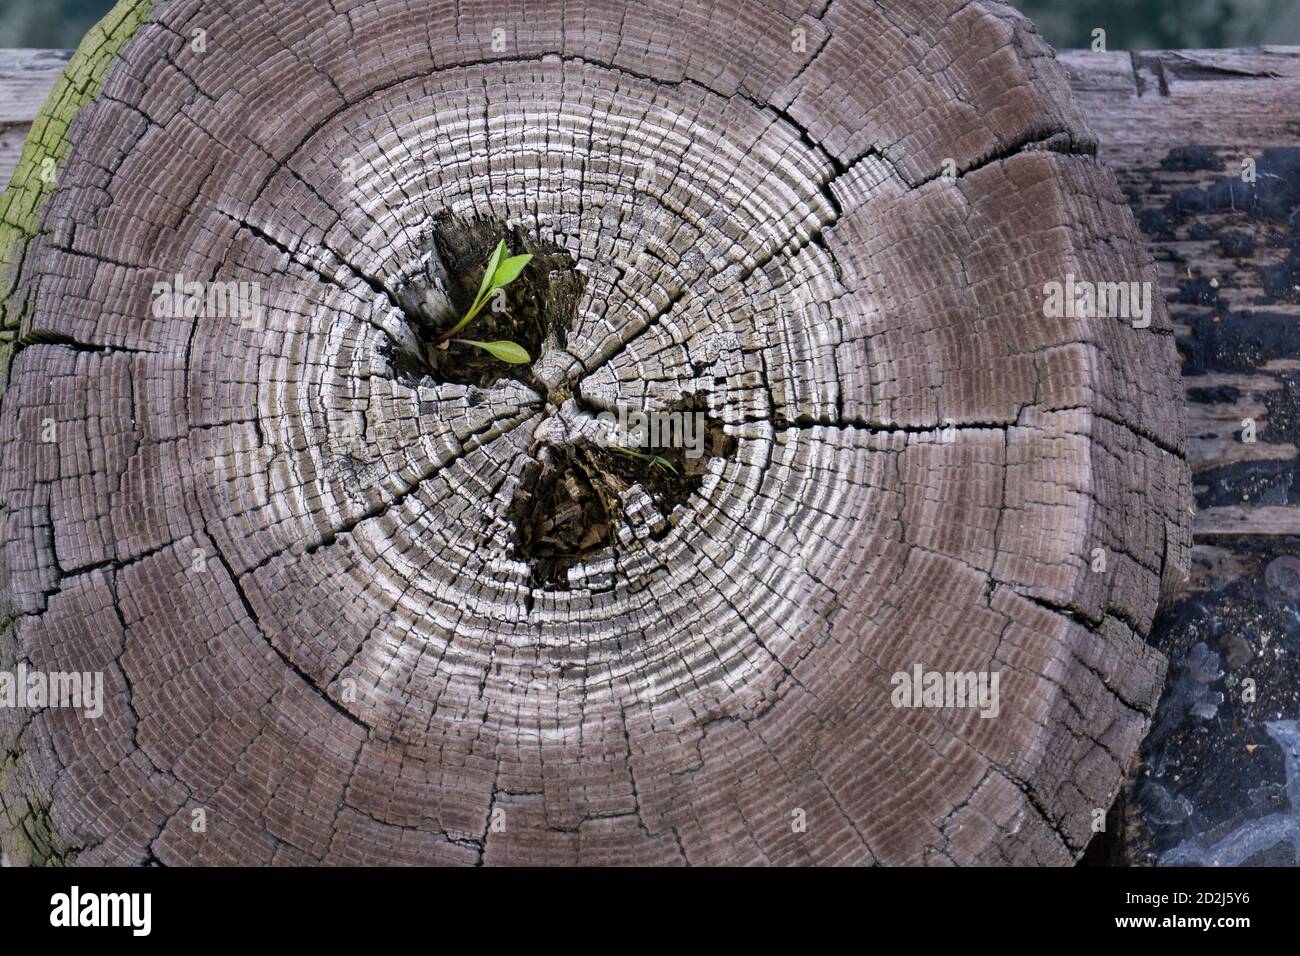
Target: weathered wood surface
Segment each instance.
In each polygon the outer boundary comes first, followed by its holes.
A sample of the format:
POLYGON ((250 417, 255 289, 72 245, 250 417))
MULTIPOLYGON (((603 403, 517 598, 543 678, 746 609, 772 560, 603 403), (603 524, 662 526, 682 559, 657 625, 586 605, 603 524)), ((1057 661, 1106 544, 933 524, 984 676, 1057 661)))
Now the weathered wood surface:
MULTIPOLYGON (((0 716, 10 751, 0 788, 11 858, 117 862, 1067 863, 1080 855, 1149 724, 1165 665, 1144 641, 1163 582, 1187 563, 1188 487, 1172 325, 1161 303, 1148 330, 1121 319, 1045 318, 1043 286, 1071 274, 1105 281, 1152 280, 1150 257, 1044 43, 1012 9, 985 0, 801 3, 555 3, 516 20, 495 4, 272 2, 246 0, 210 16, 206 53, 187 42, 201 7, 171 2, 153 11, 78 117, 38 227, 18 229, 5 320, 17 337, 1 414, 4 584, 15 615, 2 663, 105 671, 111 694, 99 722, 56 709, 0 716), (600 407, 658 407, 693 394, 738 442, 658 537, 633 537, 555 587, 539 587, 511 545, 510 508, 541 445, 600 407), (412 338, 397 292, 442 210, 502 216, 570 252, 587 284, 574 325, 533 364, 534 382, 475 389, 405 375, 392 359, 412 338), (268 307, 262 324, 151 313, 151 283, 176 274, 199 280, 257 279, 268 307), (1000 712, 893 707, 891 674, 998 671, 1000 712)), ((14 180, 42 195, 26 165, 14 180)))
POLYGON ((1300 438, 1300 117, 1300 49, 1063 55, 1078 100, 1101 144, 1099 155, 1114 168, 1156 259, 1181 344, 1197 507, 1192 574, 1187 591, 1171 596, 1151 640, 1169 659, 1169 678, 1154 724, 1114 821, 1109 858, 1133 862, 1236 864, 1248 861, 1295 865, 1300 858, 1300 575, 1300 481, 1296 481, 1300 438), (1255 422, 1256 442, 1243 442, 1243 421, 1255 422), (1245 160, 1256 163, 1255 183, 1242 181, 1245 160))
MULTIPOLYGON (((1284 379, 1300 370, 1296 326, 1298 292, 1290 235, 1299 175, 1295 151, 1300 144, 1300 51, 1267 47, 1257 51, 1195 51, 1140 55, 1071 52, 1061 58, 1071 70, 1076 95, 1101 143, 1100 155, 1115 169, 1153 248, 1179 334, 1188 344, 1187 386, 1201 390, 1188 402, 1191 459, 1198 474, 1240 462, 1294 459, 1297 448, 1285 422, 1270 416, 1273 404, 1286 401, 1284 379), (1251 445, 1241 441, 1243 419, 1256 420, 1259 440, 1251 445), (1259 164, 1255 188, 1240 179, 1244 159, 1259 164), (1245 311, 1252 332, 1245 340, 1236 337, 1237 316, 1245 311), (1204 393, 1219 390, 1213 401, 1204 393)), ((1198 536, 1300 533, 1300 508, 1272 509, 1247 497, 1233 504, 1216 503, 1198 510, 1194 525, 1198 536)))

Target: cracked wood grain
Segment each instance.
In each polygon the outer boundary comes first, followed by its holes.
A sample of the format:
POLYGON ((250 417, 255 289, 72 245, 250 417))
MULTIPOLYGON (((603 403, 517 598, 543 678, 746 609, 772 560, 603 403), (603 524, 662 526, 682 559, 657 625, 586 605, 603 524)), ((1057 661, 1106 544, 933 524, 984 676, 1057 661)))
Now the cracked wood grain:
POLYGON ((993 0, 529 4, 526 18, 490 2, 173 0, 149 11, 70 125, 56 180, 5 273, 12 354, 0 411, 0 586, 12 612, 0 664, 103 670, 110 689, 103 720, 1 711, 0 844, 12 858, 86 863, 1068 864, 1083 851, 1150 719, 1165 663, 1144 641, 1162 584, 1187 565, 1189 491, 1171 324, 1162 302, 1148 330, 1114 319, 1045 318, 1042 287, 1070 273, 1110 281, 1154 279, 1149 257, 1049 49, 1020 15, 993 0), (515 548, 511 516, 546 426, 577 407, 666 409, 689 396, 736 441, 655 536, 630 536, 543 587, 515 548), (518 379, 467 387, 403 373, 394 358, 412 339, 399 297, 441 214, 500 219, 568 253, 586 284, 570 328, 518 379), (893 708, 890 676, 913 668, 1001 674, 1000 713, 893 708), (152 284, 176 277, 260 283, 263 321, 155 314, 152 284), (1110 557, 1104 575, 1089 568, 1098 547, 1110 557))

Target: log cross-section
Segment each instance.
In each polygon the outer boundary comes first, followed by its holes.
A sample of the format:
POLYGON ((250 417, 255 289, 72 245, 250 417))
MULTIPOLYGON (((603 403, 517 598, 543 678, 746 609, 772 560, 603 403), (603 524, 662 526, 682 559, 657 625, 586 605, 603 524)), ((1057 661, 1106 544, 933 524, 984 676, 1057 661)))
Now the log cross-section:
POLYGON ((1170 317, 1157 293, 1138 315, 1051 305, 1051 290, 1098 282, 1152 290, 1156 275, 1127 208, 1075 108, 1064 72, 1027 20, 997 0, 526 0, 125 0, 83 45, 36 123, 1 206, 0 673, 103 676, 102 711, 27 698, 0 710, 0 847, 13 863, 1068 863, 1082 854, 1150 720, 1165 662, 1145 641, 1162 585, 1187 565, 1189 488, 1170 317), (455 304, 452 248, 490 229, 539 257, 531 280, 541 320, 527 366, 470 375, 420 341, 432 288, 455 304), (713 432, 693 473, 587 445, 602 410, 702 414, 713 432), (527 552, 595 495, 613 522, 562 563, 527 552))

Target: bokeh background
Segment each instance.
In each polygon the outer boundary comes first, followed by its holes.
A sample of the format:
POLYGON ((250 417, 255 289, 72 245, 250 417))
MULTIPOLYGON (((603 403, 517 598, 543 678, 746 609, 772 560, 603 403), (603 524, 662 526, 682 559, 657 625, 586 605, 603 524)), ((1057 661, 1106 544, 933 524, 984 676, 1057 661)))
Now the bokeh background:
POLYGON ((1108 50, 1130 50, 1300 44, 1300 0, 1010 0, 1033 20, 1040 31, 1057 49, 1090 47, 1092 31, 1099 27, 1106 29, 1108 50))
POLYGON ((114 5, 113 0, 0 0, 0 48, 28 47, 33 48, 74 48, 90 27, 114 5))
MULTIPOLYGON (((1300 44, 1300 0, 1010 0, 1031 17, 1050 42, 1058 48, 1089 47, 1094 28, 1106 28, 1108 50, 1244 46, 1266 44, 1300 44)), ((0 47, 74 48, 89 27, 113 5, 113 0, 0 0, 0 47)))

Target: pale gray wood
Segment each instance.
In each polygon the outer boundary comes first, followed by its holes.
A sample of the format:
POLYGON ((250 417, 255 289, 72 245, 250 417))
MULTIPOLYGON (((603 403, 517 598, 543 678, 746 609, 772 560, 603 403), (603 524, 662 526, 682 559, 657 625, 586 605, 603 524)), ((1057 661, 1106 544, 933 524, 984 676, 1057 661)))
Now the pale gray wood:
MULTIPOLYGON (((72 55, 70 50, 0 49, 0 124, 30 123, 72 55)), ((6 182, 9 174, 7 169, 3 171, 6 182)))

